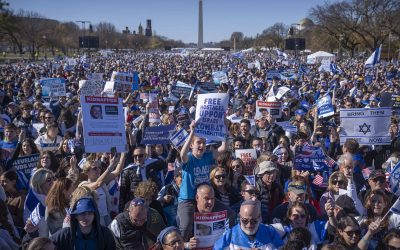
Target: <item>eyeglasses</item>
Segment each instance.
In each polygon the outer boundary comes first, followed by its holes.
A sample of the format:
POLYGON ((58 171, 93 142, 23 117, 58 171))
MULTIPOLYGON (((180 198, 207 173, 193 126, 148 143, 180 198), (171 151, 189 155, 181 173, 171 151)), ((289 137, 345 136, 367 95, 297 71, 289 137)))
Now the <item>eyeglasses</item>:
POLYGON ((354 236, 352 235, 357 236, 361 234, 361 230, 356 230, 354 231, 343 231, 349 236, 354 236))
POLYGON ((371 179, 373 182, 378 183, 376 182, 385 183, 386 182, 386 178, 384 177, 379 177, 371 179))
POLYGON ((248 223, 255 225, 259 223, 259 220, 257 219, 248 219, 240 217, 241 223, 245 225, 250 224, 248 223))
POLYGON ((257 190, 243 190, 243 192, 247 192, 248 194, 253 196, 254 195, 258 195, 258 194, 257 190))
POLYGON ((138 155, 133 155, 134 158, 140 158, 144 157, 144 154, 136 154, 138 155))
POLYGON ((224 179, 227 177, 224 175, 215 175, 215 179, 221 180, 219 179, 224 179))
POLYGON ((172 247, 176 245, 178 242, 178 244, 182 244, 183 242, 183 240, 182 239, 179 239, 175 240, 169 243, 164 243, 162 244, 168 246, 172 247))
POLYGON ((387 247, 388 250, 400 250, 400 247, 397 247, 389 245, 387 247))
POLYGON ((52 119, 54 117, 45 117, 45 119, 52 119))
POLYGON ((235 165, 230 166, 232 167, 232 169, 240 168, 242 166, 239 164, 235 165))
POLYGON ((338 185, 336 184, 340 185, 343 185, 345 182, 342 180, 333 180, 332 183, 334 185, 338 185))
POLYGON ((293 219, 297 220, 298 219, 303 219, 307 217, 307 215, 305 214, 293 214, 290 216, 294 218, 293 219))

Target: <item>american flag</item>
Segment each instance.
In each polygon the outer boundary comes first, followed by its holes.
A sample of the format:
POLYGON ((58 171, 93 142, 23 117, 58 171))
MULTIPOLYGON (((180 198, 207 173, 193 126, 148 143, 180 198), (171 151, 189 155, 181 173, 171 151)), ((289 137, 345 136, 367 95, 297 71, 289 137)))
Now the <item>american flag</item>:
POLYGON ((322 186, 324 183, 324 178, 319 174, 317 174, 317 176, 316 174, 312 183, 317 186, 322 186))
POLYGON ((336 163, 332 158, 327 155, 326 156, 325 163, 326 163, 328 167, 332 168, 336 168, 336 163))

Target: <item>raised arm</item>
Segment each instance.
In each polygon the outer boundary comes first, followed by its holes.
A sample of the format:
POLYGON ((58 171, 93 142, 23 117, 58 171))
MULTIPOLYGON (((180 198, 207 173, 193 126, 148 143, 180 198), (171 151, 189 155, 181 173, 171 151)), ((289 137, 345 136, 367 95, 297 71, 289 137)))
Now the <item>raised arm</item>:
POLYGON ((195 121, 192 121, 190 125, 190 130, 191 130, 189 135, 181 150, 180 154, 182 162, 183 163, 187 163, 188 159, 187 153, 188 153, 192 139, 193 139, 195 128, 195 121))

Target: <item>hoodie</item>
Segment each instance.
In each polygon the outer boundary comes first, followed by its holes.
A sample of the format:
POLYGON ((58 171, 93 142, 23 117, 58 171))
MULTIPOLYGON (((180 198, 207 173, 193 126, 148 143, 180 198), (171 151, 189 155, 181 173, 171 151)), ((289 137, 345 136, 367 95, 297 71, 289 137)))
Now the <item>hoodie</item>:
POLYGON ((76 216, 71 214, 70 227, 61 229, 58 232, 51 236, 51 239, 59 250, 84 249, 90 249, 111 250, 115 249, 115 242, 113 236, 111 232, 107 227, 101 226, 100 221, 100 216, 97 207, 96 202, 90 197, 85 196, 77 200, 73 206, 71 210, 72 211, 75 209, 77 204, 80 199, 87 198, 91 199, 96 208, 95 217, 93 223, 92 231, 87 235, 83 235, 80 230, 76 216))

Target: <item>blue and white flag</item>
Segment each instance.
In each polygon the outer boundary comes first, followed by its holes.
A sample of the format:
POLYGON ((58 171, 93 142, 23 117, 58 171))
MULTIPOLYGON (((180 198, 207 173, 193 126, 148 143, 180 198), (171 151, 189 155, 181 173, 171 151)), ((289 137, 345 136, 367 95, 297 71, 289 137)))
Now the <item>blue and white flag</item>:
POLYGON ((400 201, 398 198, 395 203, 394 203, 390 209, 390 211, 396 214, 400 215, 400 201))
POLYGON ((234 53, 230 56, 232 56, 232 58, 243 59, 243 52, 241 51, 234 53))
POLYGON ((177 148, 182 145, 186 140, 187 139, 189 134, 188 134, 186 130, 182 128, 182 129, 175 133, 170 139, 173 145, 177 148))
MULTIPOLYGON (((398 162, 393 168, 389 176, 389 187, 391 192, 398 196, 400 195, 400 162, 398 162)), ((396 202, 397 204, 397 201, 396 202)))
POLYGON ((284 52, 277 49, 276 50, 278 57, 280 57, 286 59, 287 59, 288 55, 284 52))
POLYGON ((338 66, 337 65, 336 63, 331 62, 330 67, 330 72, 332 72, 334 74, 341 74, 343 73, 342 69, 338 66))
POLYGON ((318 118, 323 118, 328 117, 334 115, 334 109, 330 95, 326 95, 317 100, 318 116, 318 118))
POLYGON ((382 45, 380 45, 379 48, 376 49, 366 61, 364 66, 367 67, 372 67, 380 61, 380 58, 382 45))
POLYGON ((244 175, 245 178, 248 183, 254 186, 255 186, 255 176, 253 175, 244 175))

